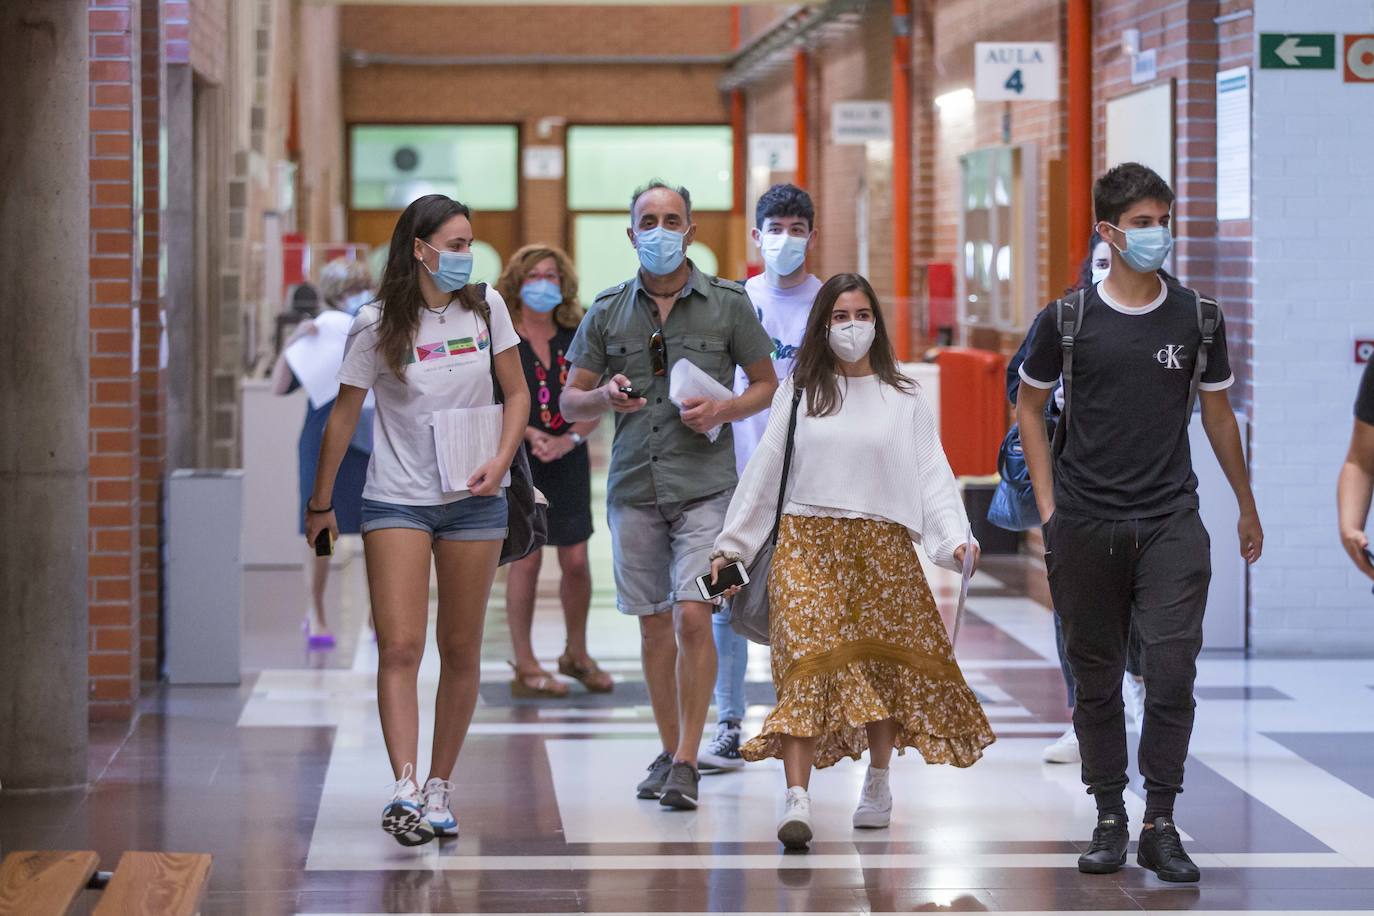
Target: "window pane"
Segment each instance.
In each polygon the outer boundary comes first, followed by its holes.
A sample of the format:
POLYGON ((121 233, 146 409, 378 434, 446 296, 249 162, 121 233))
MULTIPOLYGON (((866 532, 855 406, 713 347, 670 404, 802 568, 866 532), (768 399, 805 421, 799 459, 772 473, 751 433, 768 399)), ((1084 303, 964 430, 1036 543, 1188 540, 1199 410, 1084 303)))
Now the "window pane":
POLYGON ((731 209, 732 177, 732 140, 729 126, 709 126, 572 127, 567 130, 568 171, 568 205, 571 210, 597 210, 628 211, 630 198, 636 188, 657 177, 671 184, 685 186, 692 195, 694 210, 727 210, 731 209))
POLYGON ((351 128, 351 206, 355 209, 401 210, 418 197, 433 193, 442 193, 477 210, 515 210, 518 198, 518 128, 507 125, 415 126, 361 125, 351 128))
MULTIPOLYGON (((575 266, 579 280, 579 294, 583 303, 589 306, 599 292, 634 276, 639 267, 637 256, 626 235, 629 222, 626 215, 614 214, 580 214, 575 217, 573 227, 573 249, 575 253, 575 266)), ((688 255, 700 270, 713 275, 718 267, 717 255, 711 250, 698 242, 688 248, 688 255)))

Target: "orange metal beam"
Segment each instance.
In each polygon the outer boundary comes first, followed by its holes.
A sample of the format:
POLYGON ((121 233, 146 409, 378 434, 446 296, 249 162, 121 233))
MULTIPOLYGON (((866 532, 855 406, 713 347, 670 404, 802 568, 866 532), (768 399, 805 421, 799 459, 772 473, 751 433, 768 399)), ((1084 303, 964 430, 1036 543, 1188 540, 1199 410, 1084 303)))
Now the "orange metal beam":
MULTIPOLYGON (((747 227, 745 211, 747 180, 747 144, 746 99, 743 89, 735 89, 730 92, 730 110, 732 134, 732 216, 730 226, 730 275, 737 278, 745 278, 748 268, 747 227)), ((739 6, 732 6, 731 11, 731 26, 732 46, 737 50, 741 43, 741 12, 739 6)))
POLYGON ((1084 241, 1089 234, 1093 219, 1091 195, 1093 150, 1092 74, 1092 0, 1068 0, 1067 71, 1068 80, 1067 95, 1067 192, 1067 229, 1069 236, 1065 248, 1067 263, 1062 266, 1065 282, 1072 283, 1076 280, 1081 262, 1087 253, 1084 249, 1084 241))
POLYGON ((911 42, 911 0, 893 0, 892 92, 891 96, 892 116, 893 268, 893 342, 899 359, 905 360, 911 357, 911 177, 912 132, 911 127, 911 85, 913 68, 911 42))
POLYGON ((794 178, 797 185, 805 189, 809 184, 808 139, 809 133, 808 102, 808 85, 809 53, 804 49, 799 48, 794 55, 793 68, 794 130, 797 148, 797 165, 794 178))

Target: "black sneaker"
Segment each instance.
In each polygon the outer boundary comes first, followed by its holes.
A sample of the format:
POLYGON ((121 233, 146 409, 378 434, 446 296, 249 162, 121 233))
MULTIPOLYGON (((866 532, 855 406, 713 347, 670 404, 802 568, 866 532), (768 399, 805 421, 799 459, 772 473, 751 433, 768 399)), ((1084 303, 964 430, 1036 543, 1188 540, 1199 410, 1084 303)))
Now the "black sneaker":
POLYGON ((1177 883, 1192 883, 1200 880, 1200 870, 1184 850, 1180 836, 1171 818, 1159 817, 1153 823, 1153 828, 1146 828, 1142 830, 1138 846, 1137 864, 1154 872, 1161 880, 1177 883))
POLYGON ((1088 874, 1111 874, 1117 872, 1125 864, 1129 839, 1129 833, 1126 816, 1117 814, 1099 815, 1099 821, 1094 831, 1089 849, 1079 857, 1078 868, 1080 872, 1088 874))
POLYGON ((637 798, 646 800, 659 798, 672 765, 672 755, 665 751, 660 754, 648 767, 649 775, 639 783, 636 790, 637 798))
POLYGON ((698 808, 698 788, 700 776, 697 770, 693 765, 683 762, 673 762, 659 799, 660 806, 684 810, 692 810, 698 808))
POLYGON ((709 745, 700 753, 698 763, 701 775, 717 774, 743 767, 745 762, 740 753, 741 735, 739 722, 720 722, 717 727, 716 735, 709 745))

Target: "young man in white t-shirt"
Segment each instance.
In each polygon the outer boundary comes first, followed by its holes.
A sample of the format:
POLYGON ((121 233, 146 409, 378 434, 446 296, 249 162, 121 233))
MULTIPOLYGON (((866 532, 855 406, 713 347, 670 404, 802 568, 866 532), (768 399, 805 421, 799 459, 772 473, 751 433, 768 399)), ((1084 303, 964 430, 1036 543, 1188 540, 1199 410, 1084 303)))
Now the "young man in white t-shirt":
MULTIPOLYGON (((810 311, 822 281, 808 271, 805 260, 816 239, 814 204, 807 193, 793 184, 778 184, 762 194, 756 207, 756 227, 751 231, 754 242, 761 249, 766 271, 747 280, 745 289, 773 343, 772 363, 779 380, 790 374, 796 352, 801 346, 810 311)), ((740 723, 745 711, 745 682, 748 640, 731 629, 729 608, 713 614, 713 632, 719 658, 714 697, 718 715, 717 735, 699 755, 701 773, 717 773, 742 767, 740 723)), ((768 426, 768 411, 732 423, 737 467, 741 475, 768 426)), ((737 370, 735 393, 742 393, 750 384, 741 370, 737 370)))

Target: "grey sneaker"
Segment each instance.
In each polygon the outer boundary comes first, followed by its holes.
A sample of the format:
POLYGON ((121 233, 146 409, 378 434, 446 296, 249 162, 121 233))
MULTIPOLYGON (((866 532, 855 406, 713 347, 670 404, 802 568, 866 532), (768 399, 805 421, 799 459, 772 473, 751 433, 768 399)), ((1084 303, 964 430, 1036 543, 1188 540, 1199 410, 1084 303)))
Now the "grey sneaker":
POLYGON ((700 775, 693 765, 682 762, 673 762, 659 800, 660 805, 682 810, 695 810, 698 806, 698 790, 700 775))
POLYGON ((660 754, 648 767, 649 775, 637 785, 637 798, 646 800, 659 798, 662 792, 670 770, 672 766, 672 755, 665 751, 660 754))

